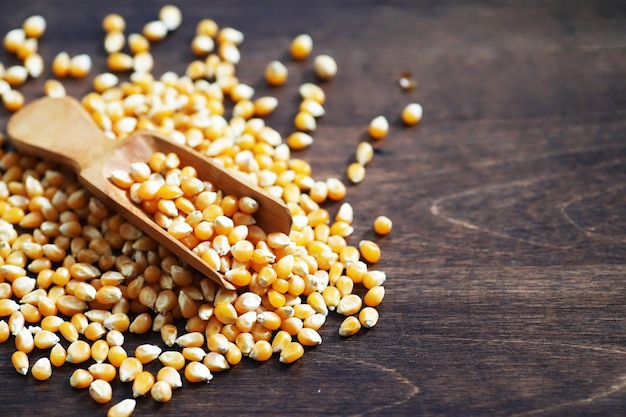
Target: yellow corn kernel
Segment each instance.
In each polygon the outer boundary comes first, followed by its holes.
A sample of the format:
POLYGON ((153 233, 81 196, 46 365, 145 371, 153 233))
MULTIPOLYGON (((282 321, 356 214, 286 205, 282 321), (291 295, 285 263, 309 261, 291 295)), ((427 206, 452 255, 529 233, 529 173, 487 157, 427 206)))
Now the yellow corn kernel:
POLYGON ((111 31, 123 32, 126 27, 126 23, 124 18, 120 15, 116 13, 112 13, 105 16, 102 21, 102 27, 105 32, 113 32, 111 31))
POLYGON ((357 162, 354 162, 348 165, 347 172, 347 176, 349 180, 353 183, 358 183, 362 182, 365 177, 365 167, 357 162))
MULTIPOLYGON (((10 112, 14 112, 20 109, 25 104, 25 99, 23 95, 20 91, 11 89, 3 94, 2 98, 3 104, 6 110, 10 112)), ((6 220, 13 224, 18 223, 21 218, 17 219, 17 217, 12 223, 11 218, 7 218, 6 220)), ((4 214, 2 218, 5 218, 4 214)))
MULTIPOLYGON (((293 150, 299 150, 304 149, 312 145, 314 140, 312 136, 302 131, 298 131, 291 134, 287 137, 287 145, 293 150)), ((301 128, 297 126, 300 130, 314 130, 314 125, 313 129, 301 128)), ((307 116, 300 116, 301 119, 305 118, 307 116)), ((300 113, 297 115, 304 114, 305 113, 300 113)), ((299 121, 298 123, 302 122, 302 120, 299 121)))
POLYGON ((116 376, 116 368, 112 364, 106 363, 97 363, 89 366, 88 371, 92 374, 95 379, 101 379, 110 382, 114 380, 116 376))
POLYGON ((22 327, 22 328, 15 337, 15 346, 17 350, 27 353, 30 353, 35 348, 34 339, 32 333, 26 327, 22 327))
POLYGON ((188 363, 184 370, 184 375, 187 380, 192 383, 203 382, 209 382, 213 377, 213 376, 207 366, 201 362, 193 361, 188 363))
POLYGON ((192 332, 179 336, 174 342, 179 346, 184 348, 187 347, 200 347, 204 345, 205 341, 204 335, 200 332, 192 332))
POLYGON ((65 349, 60 343, 56 343, 52 348, 50 352, 50 361, 54 367, 58 367, 62 366, 66 362, 66 358, 67 354, 65 349))
POLYGON ((341 314, 346 315, 351 315, 355 314, 360 310, 362 305, 362 301, 359 295, 355 294, 347 294, 342 298, 337 306, 336 311, 341 314))
POLYGON ((361 324, 358 318, 354 316, 347 316, 344 320, 340 326, 339 331, 339 336, 345 337, 353 335, 357 333, 361 328, 361 324))
POLYGON ((52 366, 50 360, 46 357, 40 357, 34 364, 31 369, 31 373, 35 379, 42 381, 46 380, 50 378, 52 374, 52 366))
POLYGON ((95 341, 91 347, 91 356, 97 363, 101 363, 108 358, 109 351, 110 347, 106 340, 101 339, 95 341))
POLYGON ((171 367, 177 370, 183 369, 185 362, 185 358, 181 352, 175 351, 165 351, 159 355, 159 360, 163 365, 167 367, 171 367))
POLYGON ((208 338, 207 343, 207 347, 211 352, 215 352, 223 354, 228 350, 228 345, 229 341, 227 337, 220 333, 216 333, 218 334, 213 334, 208 338))
POLYGON ((177 369, 169 366, 165 366, 157 372, 156 379, 157 383, 159 382, 163 382, 169 385, 170 389, 174 389, 182 387, 182 381, 181 376, 177 369))
POLYGON ((66 362, 70 363, 75 364, 81 363, 87 361, 91 356, 91 349, 90 345, 86 342, 82 340, 78 340, 69 344, 67 349, 67 353, 66 362))
POLYGON ((2 320, 0 320, 0 343, 2 343, 9 339, 10 333, 9 327, 6 321, 2 320))
POLYGON ((42 330, 34 335, 34 342, 35 346, 39 349, 47 349, 51 348, 57 344, 61 339, 54 333, 46 330, 42 330))
POLYGON ((281 363, 288 364, 293 362, 297 360, 303 356, 304 352, 304 347, 298 342, 290 342, 281 350, 279 360, 281 363))
POLYGON ((19 350, 12 353, 11 359, 14 369, 19 373, 23 375, 27 375, 30 366, 27 354, 24 352, 19 350))
POLYGON ((88 371, 84 369, 78 368, 72 374, 70 378, 70 386, 76 389, 84 389, 90 386, 94 379, 92 375, 88 371))
POLYGON ((148 332, 151 328, 152 324, 152 317, 149 313, 145 312, 136 316, 134 320, 131 323, 129 327, 129 332, 137 334, 144 334, 148 332))
POLYGON ((124 399, 111 407, 107 412, 107 417, 130 417, 134 411, 136 406, 136 399, 124 399))
POLYGON ((141 344, 136 347, 135 352, 135 356, 142 364, 146 364, 158 358, 161 353, 162 353, 162 349, 158 345, 150 344, 141 344))
POLYGON ((363 279, 363 286, 368 289, 378 286, 382 286, 386 280, 386 275, 383 271, 377 270, 370 270, 364 274, 363 279))
POLYGON ((84 337, 91 341, 96 341, 102 337, 106 334, 106 330, 102 324, 98 322, 92 322, 84 329, 84 337))
POLYGON ((385 235, 390 233, 392 228, 392 220, 387 217, 382 215, 376 217, 373 224, 374 230, 377 234, 381 235, 385 235))
POLYGON ((127 357, 127 353, 124 348, 120 345, 114 345, 109 348, 107 356, 107 361, 117 368, 120 368, 121 365, 127 357))
POLYGON ((183 358, 188 361, 202 361, 206 354, 205 350, 201 347, 185 347, 187 348, 183 348, 182 353, 183 358))
POLYGON ((265 70, 265 78, 268 83, 272 86, 278 86, 282 85, 287 81, 288 73, 287 68, 279 61, 275 60, 270 62, 267 66, 265 70))
POLYGON ((318 345, 322 343, 322 339, 320 334, 316 330, 311 328, 304 327, 298 332, 297 336, 298 342, 304 346, 313 346, 318 345))
POLYGON ((89 386, 89 394, 94 401, 98 403, 102 404, 106 403, 110 401, 112 397, 112 388, 109 382, 99 379, 94 379, 89 386))
POLYGON ((368 328, 374 327, 378 321, 379 315, 378 311, 374 308, 369 306, 363 308, 360 312, 358 317, 360 322, 363 327, 368 328))
POLYGON ((76 328, 71 322, 65 321, 59 325, 59 330, 61 334, 67 341, 71 343, 77 341, 79 336, 78 330, 76 328))
POLYGON ((373 118, 368 127, 368 132, 371 138, 375 140, 380 140, 386 137, 389 129, 389 124, 387 120, 384 116, 380 115, 373 118))
POLYGON ((367 262, 372 263, 376 263, 380 259, 381 253, 380 248, 375 242, 368 240, 361 240, 359 243, 359 248, 361 255, 367 262))
POLYGON ((332 78, 336 75, 337 71, 337 65, 335 60, 330 55, 322 54, 315 57, 313 64, 313 68, 316 75, 319 79, 324 81, 332 78))
POLYGON ((154 376, 151 372, 147 371, 142 371, 137 373, 133 380, 132 389, 133 398, 137 398, 146 395, 151 389, 155 382, 154 376))
POLYGON ((303 60, 307 58, 310 54, 312 50, 313 46, 313 42, 311 36, 307 34, 300 34, 293 39, 290 45, 290 54, 294 60, 303 60))
POLYGON ((167 27, 163 21, 157 20, 146 23, 143 28, 142 31, 143 36, 151 42, 157 42, 165 38, 168 31, 167 27))
POLYGON ((162 403, 169 402, 172 396, 172 387, 168 382, 164 381, 156 381, 152 386, 150 390, 151 397, 156 401, 162 403))
POLYGON ((254 344, 251 350, 248 355, 252 359, 258 361, 265 361, 270 359, 273 352, 271 344, 265 340, 257 340, 254 344))
POLYGON ((70 59, 69 75, 75 78, 83 78, 87 76, 91 70, 92 64, 90 56, 86 54, 80 54, 75 56, 70 59))
POLYGON ((423 110, 422 106, 418 103, 411 103, 404 107, 401 113, 401 118, 404 123, 409 126, 418 124, 421 120, 423 115, 423 110))

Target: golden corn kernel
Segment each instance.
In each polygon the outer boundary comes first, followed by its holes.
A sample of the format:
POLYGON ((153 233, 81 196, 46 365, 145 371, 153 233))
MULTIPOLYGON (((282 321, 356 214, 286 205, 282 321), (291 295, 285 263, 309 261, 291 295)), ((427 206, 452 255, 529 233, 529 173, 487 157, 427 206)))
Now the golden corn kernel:
POLYGON ((82 340, 78 340, 71 343, 70 344, 67 349, 67 353, 66 362, 70 363, 75 364, 81 363, 87 361, 91 356, 91 349, 90 345, 86 342, 82 340))
POLYGON ((40 357, 34 364, 31 369, 31 373, 35 379, 42 381, 46 380, 50 378, 52 374, 52 366, 50 360, 46 357, 40 357))
POLYGON ((61 339, 54 333, 46 330, 42 330, 34 335, 34 342, 35 346, 39 349, 47 349, 51 348, 57 344, 61 339))
POLYGON ((19 373, 23 375, 27 374, 30 366, 27 353, 19 350, 12 353, 11 359, 14 369, 19 373))
POLYGON ((182 387, 182 379, 180 374, 176 368, 169 366, 165 366, 157 372, 156 379, 157 382, 161 381, 167 383, 171 389, 174 389, 182 387))
POLYGON ((267 66, 265 70, 265 78, 268 83, 272 86, 278 86, 282 85, 287 81, 288 73, 287 68, 279 61, 274 60, 270 62, 267 66))
MULTIPOLYGON (((312 144, 314 140, 312 136, 304 132, 299 131, 291 134, 287 137, 287 143, 290 148, 294 150, 299 150, 304 149, 308 147, 312 144)), ((301 130, 307 130, 306 128, 301 130)))
POLYGON ((107 417, 130 417, 134 411, 136 406, 136 399, 124 399, 111 407, 107 412, 107 417))
MULTIPOLYGON (((10 112, 14 112, 20 109, 24 104, 25 100, 23 95, 20 91, 14 90, 10 90, 3 94, 2 98, 3 104, 6 110, 10 112)), ((20 220, 16 220, 16 221, 12 223, 16 223, 20 220)))
POLYGON ((401 118, 406 125, 415 125, 419 123, 422 119, 423 111, 422 106, 418 103, 410 103, 402 110, 401 114, 401 118))
POLYGON ((204 18, 197 23, 196 28, 196 34, 202 34, 208 36, 212 38, 217 35, 219 29, 217 24, 213 19, 204 18))
POLYGON ((128 357, 123 360, 119 367, 118 374, 119 380, 123 382, 129 382, 134 380, 139 373, 143 371, 143 365, 137 358, 133 357, 128 357))
POLYGON ((313 42, 311 36, 307 34, 300 34, 293 39, 290 45, 290 53, 293 59, 298 60, 303 60, 307 58, 310 54, 312 50, 313 46, 313 42))
POLYGON ((299 111, 296 115, 294 119, 294 126, 300 131, 306 132, 310 132, 315 130, 317 126, 316 121, 313 115, 305 111, 299 111))
POLYGON ((164 22, 158 20, 154 20, 156 21, 151 21, 145 24, 142 30, 142 34, 151 42, 156 42, 160 41, 166 37, 168 31, 167 27, 164 22))
POLYGON ((9 339, 10 333, 9 327, 6 321, 2 320, 0 320, 0 343, 2 343, 9 339))
POLYGON ((69 75, 75 78, 83 78, 87 76, 91 70, 92 65, 92 61, 90 56, 86 54, 80 54, 75 56, 70 59, 69 75))
POLYGON ((368 240, 361 240, 359 243, 359 248, 361 255, 367 262, 372 263, 376 263, 380 259, 381 253, 380 248, 375 242, 368 240))
POLYGON ((111 364, 107 363, 97 363, 89 366, 88 371, 92 374, 95 379, 101 379, 110 382, 114 380, 117 372, 115 367, 111 364))
POLYGON ((281 350, 279 360, 282 363, 288 364, 293 362, 297 360, 303 356, 304 352, 304 347, 298 342, 290 342, 281 350))
POLYGON ((324 104, 325 100, 325 94, 322 88, 315 84, 311 83, 303 83, 299 88, 299 94, 303 100, 310 99, 322 105, 324 104))
POLYGON ((107 356, 107 361, 117 368, 119 368, 123 362, 127 357, 127 353, 121 345, 114 345, 109 348, 107 356))
POLYGON ((180 9, 176 6, 172 4, 168 4, 161 7, 159 11, 159 19, 165 26, 168 31, 173 31, 179 28, 182 21, 182 13, 180 9))
POLYGON ((26 327, 22 327, 22 328, 15 337, 15 346, 17 350, 27 353, 30 353, 35 348, 34 339, 32 333, 26 327))
POLYGON ((141 344, 136 347, 135 352, 135 356, 142 364, 146 364, 158 358, 162 351, 162 350, 158 345, 150 344, 141 344))
POLYGON ((353 183, 358 183, 362 182, 365 177, 366 170, 364 166, 356 162, 349 164, 347 171, 347 176, 349 180, 353 183))
POLYGON ((176 344, 181 347, 199 347, 204 345, 205 341, 204 335, 199 332, 190 332, 192 333, 187 333, 178 337, 175 341, 176 344))
POLYGON ((112 13, 105 16, 102 21, 102 27, 105 32, 110 32, 114 31, 119 32, 123 32, 126 27, 126 23, 124 18, 120 15, 116 13, 112 13))
POLYGON ((385 293, 385 289, 382 285, 378 286, 371 287, 365 295, 363 300, 366 305, 372 307, 378 306, 382 301, 384 297, 385 293))
POLYGON ((362 301, 360 297, 356 294, 348 294, 343 296, 337 306, 336 311, 341 314, 346 315, 351 315, 355 314, 360 310, 362 305, 362 301))
POLYGON ((76 389, 84 389, 90 386, 94 379, 92 375, 88 371, 84 369, 78 368, 72 374, 70 378, 70 386, 76 389))
POLYGON ((106 403, 110 401, 112 397, 112 388, 110 384, 106 381, 99 379, 94 379, 89 386, 89 394, 94 401, 101 404, 106 403))
POLYGON ((357 333, 361 328, 361 324, 358 318, 354 316, 347 316, 344 320, 340 326, 339 331, 339 336, 345 337, 353 335, 357 333))
POLYGON ((375 140, 380 140, 386 137, 389 129, 389 124, 387 120, 384 116, 380 115, 373 119, 368 126, 368 132, 371 138, 375 140))
POLYGON ((145 395, 150 391, 153 386, 155 382, 154 376, 151 372, 147 371, 140 371, 135 377, 133 381, 132 388, 132 392, 134 399, 145 395))
POLYGON ((265 340, 257 340, 254 344, 251 350, 248 355, 252 359, 258 361, 265 361, 270 359, 273 352, 271 344, 265 340))
POLYGON ((201 382, 209 382, 213 377, 208 367, 201 362, 192 361, 188 363, 184 370, 184 375, 187 381, 194 383, 201 382))
POLYGON ((102 363, 103 361, 107 359, 109 351, 109 345, 105 339, 101 339, 95 341, 91 348, 91 355, 94 360, 98 363, 102 363))
POLYGON ((132 54, 136 54, 147 51, 151 48, 149 42, 143 35, 136 33, 132 33, 128 35, 128 45, 129 49, 132 54))
POLYGON ((337 65, 335 60, 330 55, 322 54, 315 57, 313 64, 314 71, 317 77, 321 80, 328 80, 332 78, 336 75, 337 71, 337 65))
POLYGON ((320 334, 316 330, 311 328, 304 327, 298 332, 297 336, 298 342, 304 346, 313 346, 318 345, 322 343, 322 339, 320 334))
POLYGON ((151 397, 157 402, 164 403, 170 401, 172 394, 172 387, 168 382, 164 381, 156 381, 152 386, 150 390, 151 397))
POLYGON ((254 114, 258 117, 265 117, 271 114, 275 110, 278 105, 278 99, 272 96, 264 96, 258 98, 254 100, 253 105, 254 103, 254 114))
POLYGON ((393 225, 391 219, 385 216, 381 215, 382 216, 377 216, 373 224, 374 230, 377 234, 381 235, 385 235, 391 232, 392 226, 393 225))
POLYGON ((358 317, 360 322, 363 327, 368 328, 374 327, 378 323, 379 313, 375 308, 371 307, 364 307, 360 312, 358 317))
POLYGON ((26 35, 23 28, 17 28, 11 30, 6 33, 3 40, 3 44, 7 52, 11 53, 15 53, 18 49, 21 44, 23 44, 26 39, 26 35))
POLYGON ((159 360, 163 365, 167 367, 171 367, 177 370, 181 370, 185 364, 185 358, 181 352, 175 351, 165 351, 159 355, 159 360))

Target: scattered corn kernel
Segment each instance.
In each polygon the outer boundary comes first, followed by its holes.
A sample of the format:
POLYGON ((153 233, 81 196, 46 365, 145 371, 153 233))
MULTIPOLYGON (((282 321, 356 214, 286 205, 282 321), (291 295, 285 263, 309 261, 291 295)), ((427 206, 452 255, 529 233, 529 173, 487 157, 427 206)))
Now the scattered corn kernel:
POLYGON ((401 114, 401 118, 406 125, 416 125, 421 121, 423 113, 423 107, 418 103, 410 103, 402 110, 401 114))
POLYGON ((317 76, 321 80, 328 80, 332 78, 336 75, 337 71, 337 65, 335 60, 330 55, 322 54, 315 57, 313 64, 314 71, 317 76))
POLYGON ((306 34, 300 34, 293 39, 290 45, 290 52, 293 59, 298 60, 302 60, 307 58, 310 54, 312 50, 313 46, 313 41, 310 35, 306 34))
POLYGON ((275 60, 270 62, 267 66, 265 70, 265 78, 268 83, 272 86, 279 86, 284 84, 287 80, 288 75, 288 71, 284 64, 279 61, 275 60))
POLYGON ((387 120, 382 114, 373 118, 368 126, 368 132, 371 138, 375 140, 381 140, 387 136, 389 128, 389 124, 387 120))

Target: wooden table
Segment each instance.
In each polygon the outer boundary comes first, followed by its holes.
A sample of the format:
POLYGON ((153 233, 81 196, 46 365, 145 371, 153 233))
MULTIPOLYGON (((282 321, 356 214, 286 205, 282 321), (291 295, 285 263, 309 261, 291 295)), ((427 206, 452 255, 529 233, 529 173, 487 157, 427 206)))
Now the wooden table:
MULTIPOLYGON (((205 16, 245 32, 238 77, 256 87, 258 94, 275 94, 282 104, 267 122, 285 134, 290 130, 300 82, 313 80, 310 59, 299 64, 288 59, 287 45, 297 33, 312 34, 315 53, 329 53, 338 61, 338 77, 323 85, 327 95, 326 115, 320 120, 313 147, 296 155, 311 162, 315 178, 343 177, 358 142, 366 138, 366 126, 373 117, 383 113, 391 122, 389 137, 379 143, 363 184, 349 187, 347 199, 355 208, 355 232, 351 239, 375 238, 384 252, 378 267, 388 273, 387 292, 378 327, 343 340, 336 334, 340 319, 333 315, 321 333, 325 341, 292 366, 246 361, 205 385, 184 387, 164 406, 146 398, 139 401, 135 415, 274 415, 617 416, 626 413, 626 288, 624 260, 626 255, 626 141, 626 3, 622 1, 547 1, 505 2, 347 1, 341 2, 243 1, 232 4, 188 0, 181 3, 185 25, 153 49, 157 75, 168 69, 181 73, 192 57, 188 47, 197 21, 205 16), (261 76, 264 66, 272 59, 282 59, 291 71, 287 85, 269 90, 261 76), (424 105, 424 119, 419 126, 407 128, 398 120, 401 109, 412 100, 424 105), (387 214, 395 223, 391 235, 376 239, 370 225, 377 214, 387 214), (407 70, 414 76, 419 86, 408 93, 398 87, 398 76, 407 70)), ((41 12, 49 24, 40 49, 48 65, 57 52, 89 53, 95 62, 92 74, 105 70, 100 21, 107 12, 121 12, 132 31, 155 17, 162 2, 37 1, 4 2, 0 14, 0 33, 19 26, 25 17, 41 12)), ((40 383, 18 376, 10 365, 11 342, 0 345, 0 395, 3 399, 2 415, 104 415, 108 406, 96 406, 85 391, 72 391, 67 381, 72 367, 57 369, 51 381, 40 383)), ((51 74, 47 65, 44 78, 29 81, 22 89, 29 100, 42 94, 43 79, 51 74)), ((68 93, 80 97, 90 90, 90 79, 65 81, 68 93)), ((118 400, 127 395, 128 387, 117 384, 114 396, 118 400)), ((1 51, 0 61, 15 64, 15 58, 1 51)), ((10 115, 2 109, 0 119, 3 130, 10 115)))

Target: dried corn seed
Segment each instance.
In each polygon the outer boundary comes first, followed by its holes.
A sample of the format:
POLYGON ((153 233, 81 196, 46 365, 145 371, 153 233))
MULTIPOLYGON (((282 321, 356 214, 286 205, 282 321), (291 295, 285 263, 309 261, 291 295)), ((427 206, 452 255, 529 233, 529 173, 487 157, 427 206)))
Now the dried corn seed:
POLYGON ((313 46, 313 42, 311 36, 307 34, 300 34, 293 39, 290 45, 290 53, 293 59, 298 60, 303 60, 307 58, 310 54, 312 50, 313 46))
POLYGON ((284 84, 287 80, 288 75, 288 71, 286 67, 279 61, 275 60, 270 62, 267 66, 265 70, 265 78, 268 84, 272 86, 279 86, 284 84))
POLYGON ((392 220, 385 216, 380 215, 382 216, 377 216, 373 224, 374 230, 377 234, 381 235, 385 235, 390 233, 392 228, 392 220))
POLYGON ((119 380, 123 382, 129 382, 134 380, 139 373, 143 371, 143 365, 137 358, 133 357, 128 357, 122 361, 119 367, 118 374, 119 380))
POLYGON ((165 23, 159 20, 154 20, 156 21, 151 21, 145 24, 142 30, 142 34, 151 42, 157 42, 163 40, 167 34, 168 29, 165 23))
POLYGON ((354 316, 347 316, 344 320, 340 326, 339 331, 339 336, 345 337, 353 335, 357 333, 361 328, 361 324, 358 318, 354 316))
POLYGON ((91 346, 86 342, 82 340, 78 340, 71 343, 70 344, 67 349, 67 353, 66 362, 70 363, 75 364, 81 363, 87 361, 91 356, 91 346))
POLYGON ((110 384, 106 381, 99 379, 94 379, 89 386, 89 394, 94 401, 101 404, 106 403, 110 401, 112 397, 112 388, 110 384))
POLYGON ((171 367, 177 370, 181 370, 185 364, 185 358, 181 352, 175 351, 165 351, 159 355, 159 360, 163 365, 167 367, 171 367))
POLYGON ((177 29, 181 25, 182 19, 182 15, 181 11, 177 6, 170 4, 161 7, 159 11, 159 19, 165 26, 168 31, 173 31, 177 29))
POLYGON ((89 366, 88 370, 92 375, 96 379, 101 379, 110 382, 114 380, 117 372, 115 367, 111 364, 107 363, 97 363, 89 366))
POLYGON ((91 70, 92 65, 92 61, 90 56, 86 54, 80 54, 75 56, 70 59, 69 71, 69 75, 75 78, 83 78, 87 76, 91 70))
POLYGON ((279 361, 286 364, 292 363, 302 357, 304 353, 304 347, 298 342, 290 342, 281 350, 280 354, 279 361))
POLYGON ((201 362, 192 361, 188 363, 184 370, 184 375, 187 381, 194 383, 201 382, 209 382, 213 377, 208 367, 201 362))
POLYGON ((107 417, 130 417, 134 411, 136 406, 136 399, 124 399, 111 407, 107 412, 107 417))
POLYGON ((23 375, 27 374, 30 367, 28 356, 25 352, 19 350, 12 353, 11 359, 14 369, 19 373, 23 375))
POLYGON ((10 112, 14 112, 18 110, 23 106, 25 101, 24 97, 22 93, 16 90, 11 90, 3 94, 2 98, 3 104, 6 110, 10 112))
POLYGON ((384 116, 380 115, 373 118, 368 126, 368 132, 371 138, 375 140, 380 140, 386 137, 389 129, 389 124, 387 120, 384 116))
POLYGON ((26 39, 26 35, 23 28, 17 28, 11 30, 6 33, 3 39, 3 44, 7 52, 11 53, 15 53, 18 49, 21 44, 23 44, 26 39))
POLYGON ((151 397, 156 401, 162 403, 169 402, 172 396, 172 387, 165 381, 156 381, 152 386, 150 390, 151 397))
POLYGON ((126 23, 124 18, 120 15, 116 13, 112 13, 105 16, 102 21, 102 27, 105 32, 110 32, 114 31, 119 32, 123 32, 126 27, 126 23))
POLYGON ((176 368, 169 366, 165 366, 157 372, 156 379, 157 382, 161 381, 166 383, 173 389, 182 387, 182 379, 180 374, 176 368))
POLYGON ((88 388, 94 380, 93 376, 87 370, 79 368, 75 370, 72 374, 70 378, 70 386, 76 389, 81 389, 88 388))
POLYGON ((422 106, 418 103, 410 103, 402 110, 401 114, 401 118, 406 125, 414 125, 418 124, 421 120, 423 115, 423 111, 422 106))
POLYGON ((321 80, 328 80, 332 78, 336 75, 337 71, 337 65, 335 60, 330 55, 322 54, 315 57, 313 64, 314 71, 317 77, 321 80))

